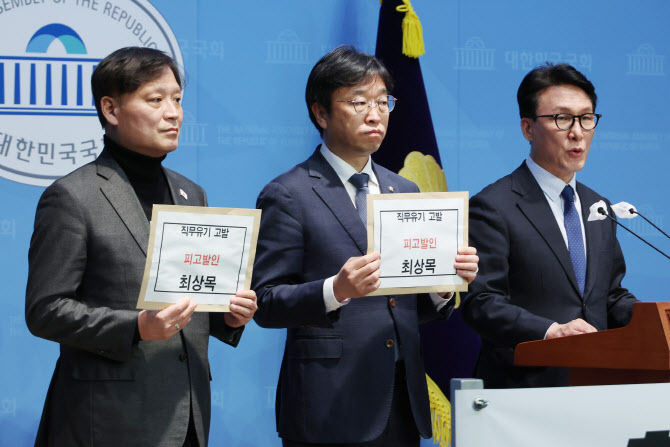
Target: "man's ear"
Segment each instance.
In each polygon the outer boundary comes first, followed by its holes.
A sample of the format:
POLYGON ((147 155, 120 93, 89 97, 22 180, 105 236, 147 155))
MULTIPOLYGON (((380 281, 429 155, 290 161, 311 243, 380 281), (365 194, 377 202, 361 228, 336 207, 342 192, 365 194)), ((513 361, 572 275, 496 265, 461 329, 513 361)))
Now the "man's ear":
POLYGON ((532 142, 533 140, 533 120, 530 118, 524 117, 523 119, 522 117, 520 124, 522 132, 524 136, 527 141, 532 142))
POLYGON ((325 108, 321 105, 315 102, 311 106, 311 110, 317 122, 322 129, 327 129, 328 125, 328 114, 325 108))
POLYGON ((118 125, 117 110, 118 104, 117 100, 108 96, 104 96, 106 97, 101 98, 101 111, 107 122, 112 125, 116 126, 118 125))

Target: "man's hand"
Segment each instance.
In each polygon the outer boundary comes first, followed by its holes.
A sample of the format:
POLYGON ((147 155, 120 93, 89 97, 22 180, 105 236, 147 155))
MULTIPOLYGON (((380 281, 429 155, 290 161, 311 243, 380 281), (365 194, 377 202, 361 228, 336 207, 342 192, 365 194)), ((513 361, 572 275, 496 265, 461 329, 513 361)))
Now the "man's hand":
POLYGON ((257 309, 257 300, 256 293, 252 290, 238 290, 235 296, 230 299, 230 312, 224 313, 224 322, 230 327, 236 328, 247 324, 253 317, 257 309))
POLYGON ((459 247, 457 257, 456 255, 454 266, 459 276, 466 280, 469 285, 475 278, 478 268, 479 257, 476 254, 477 250, 473 247, 459 247))
POLYGON ((333 288, 335 297, 340 303, 348 298, 358 298, 366 295, 378 289, 381 283, 379 266, 381 265, 380 255, 377 251, 364 256, 349 258, 335 277, 333 283, 333 288))
POLYGON ((565 324, 553 324, 548 330, 546 334, 546 339, 556 338, 587 333, 597 332, 597 330, 591 325, 582 319, 578 318, 565 324))
POLYGON ((167 340, 177 333, 190 322, 192 314, 198 304, 193 302, 188 298, 184 298, 175 303, 159 311, 155 310, 142 310, 138 316, 138 329, 142 340, 167 340))

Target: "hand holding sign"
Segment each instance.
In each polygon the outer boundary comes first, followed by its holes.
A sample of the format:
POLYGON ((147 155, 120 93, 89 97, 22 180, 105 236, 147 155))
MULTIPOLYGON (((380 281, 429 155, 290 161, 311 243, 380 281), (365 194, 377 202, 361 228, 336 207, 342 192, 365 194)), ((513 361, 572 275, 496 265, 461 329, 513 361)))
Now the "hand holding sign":
POLYGON ((239 327, 247 324, 252 318, 258 308, 256 293, 252 290, 238 290, 235 296, 230 298, 230 303, 229 307, 230 313, 226 313, 224 317, 225 324, 231 327, 239 327))
POLYGON ((341 302, 348 298, 356 298, 364 296, 377 290, 381 283, 379 279, 380 275, 380 255, 377 251, 360 257, 353 257, 348 259, 336 276, 333 283, 333 288, 336 299, 341 302))
POLYGON ((478 271, 478 266, 479 258, 476 254, 476 249, 473 247, 460 247, 458 250, 458 255, 456 256, 454 266, 459 276, 466 280, 469 285, 475 278, 478 271))
POLYGON ((196 308, 197 304, 188 298, 184 298, 175 303, 159 311, 155 310, 142 310, 138 316, 138 327, 141 340, 166 340, 172 337, 187 325, 191 321, 191 317, 196 308))

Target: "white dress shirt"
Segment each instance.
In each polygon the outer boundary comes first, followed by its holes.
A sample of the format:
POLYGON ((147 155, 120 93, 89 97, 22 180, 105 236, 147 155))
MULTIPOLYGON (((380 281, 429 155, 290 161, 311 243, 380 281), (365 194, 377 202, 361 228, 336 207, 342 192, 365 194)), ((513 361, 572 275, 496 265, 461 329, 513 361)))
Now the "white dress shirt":
MULTIPOLYGON (((342 182, 355 208, 356 187, 349 180, 351 176, 359 172, 348 163, 329 150, 323 142, 320 149, 321 153, 334 170, 342 182)), ((335 275, 326 279, 323 286, 323 295, 327 313, 333 311, 349 303, 351 298, 348 298, 340 302, 335 298, 334 289, 334 281, 335 275)), ((380 186, 377 178, 372 168, 371 158, 368 156, 368 161, 360 173, 366 173, 369 177, 368 184, 369 194, 380 194, 380 186)), ((454 293, 449 294, 442 298, 436 293, 431 293, 430 297, 438 311, 449 302, 454 293)))
MULTIPOLYGON (((566 245, 568 248, 568 239, 564 224, 564 214, 565 202, 561 194, 566 185, 564 181, 545 170, 532 160, 530 156, 526 160, 527 166, 543 191, 553 213, 566 245)), ((585 232, 580 199, 576 186, 576 172, 568 184, 573 188, 575 195, 575 206, 579 216, 581 227, 585 255, 587 254, 586 245, 585 232)))

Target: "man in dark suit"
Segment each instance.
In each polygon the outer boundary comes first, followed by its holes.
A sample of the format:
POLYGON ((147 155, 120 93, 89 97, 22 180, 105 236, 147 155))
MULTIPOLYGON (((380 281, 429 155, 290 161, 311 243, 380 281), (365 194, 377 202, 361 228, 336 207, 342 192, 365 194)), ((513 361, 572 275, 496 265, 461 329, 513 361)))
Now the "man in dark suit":
POLYGON ((624 257, 616 237, 616 224, 610 220, 588 220, 591 205, 602 200, 610 216, 614 215, 607 200, 577 181, 576 175, 584 166, 600 115, 595 113, 597 99, 593 84, 572 66, 547 64, 531 71, 523 80, 517 94, 523 135, 530 143, 530 155, 516 171, 484 189, 470 200, 470 241, 478 250, 481 270, 462 305, 464 320, 482 336, 482 346, 475 374, 489 388, 558 386, 568 385, 567 370, 558 368, 530 367, 514 367, 514 348, 518 343, 579 334, 623 326, 630 320, 635 299, 621 284, 625 271, 624 257))
POLYGON ((210 334, 235 347, 238 343, 244 326, 252 317, 257 305, 253 291, 240 291, 231 300, 231 313, 194 313, 196 303, 186 298, 160 311, 136 310, 145 264, 152 204, 207 206, 205 190, 182 176, 160 165, 168 153, 176 149, 183 116, 181 107, 182 79, 175 62, 161 51, 138 47, 119 49, 101 61, 91 79, 98 116, 105 130, 105 149, 95 161, 54 182, 43 194, 38 204, 29 254, 29 273, 26 298, 26 321, 32 334, 60 343, 60 356, 49 388, 35 446, 207 446, 210 417, 210 376, 207 344, 210 334))
MULTIPOLYGON (((366 230, 360 212, 365 210, 365 193, 418 192, 416 185, 372 162, 370 157, 381 145, 395 100, 390 94, 392 83, 389 73, 378 59, 349 47, 339 47, 321 59, 312 70, 306 87, 306 103, 312 120, 324 140, 309 159, 270 182, 259 195, 257 206, 263 210, 253 281, 260 300, 255 320, 261 327, 288 328, 286 343, 277 392, 277 428, 285 446, 321 445, 326 446, 418 446, 420 436, 431 437, 431 425, 426 382, 420 350, 418 326, 421 320, 447 316, 454 304, 438 294, 363 297, 379 287, 379 253, 367 254, 366 230)), ((455 264, 459 275, 471 282, 477 269, 477 259, 474 248, 461 248, 455 264)))

